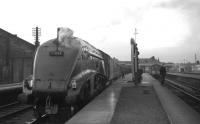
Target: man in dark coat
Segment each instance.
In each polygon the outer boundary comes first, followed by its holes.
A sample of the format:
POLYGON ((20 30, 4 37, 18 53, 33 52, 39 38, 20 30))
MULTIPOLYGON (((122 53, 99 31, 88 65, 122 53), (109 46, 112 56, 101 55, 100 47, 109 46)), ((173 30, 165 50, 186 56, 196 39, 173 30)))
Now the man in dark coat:
POLYGON ((166 73, 166 68, 164 66, 164 64, 163 64, 160 69, 161 80, 161 84, 164 84, 166 73))

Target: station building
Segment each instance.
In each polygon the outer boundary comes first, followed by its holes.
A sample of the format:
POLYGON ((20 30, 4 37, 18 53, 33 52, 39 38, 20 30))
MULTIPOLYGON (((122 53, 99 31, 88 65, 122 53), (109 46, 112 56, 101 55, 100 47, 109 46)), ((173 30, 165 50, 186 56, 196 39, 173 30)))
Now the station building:
POLYGON ((17 35, 12 34, 0 28, 0 84, 13 83, 17 83, 22 81, 23 79, 31 74, 32 74, 33 60, 34 56, 35 46, 32 44, 18 37, 17 36, 17 35))
POLYGON ((144 71, 142 72, 146 72, 152 74, 158 74, 159 72, 159 70, 162 64, 159 60, 160 59, 155 59, 155 57, 153 56, 149 58, 143 58, 139 59, 139 67, 144 71))
MULTIPOLYGON (((141 69, 144 71, 142 72, 153 74, 159 74, 159 70, 162 65, 162 62, 159 61, 159 59, 157 59, 153 56, 149 58, 139 58, 139 69, 141 69)), ((128 65, 128 64, 131 65, 131 62, 129 61, 121 61, 121 63, 128 65)), ((169 68, 165 63, 166 70, 169 70, 169 68)))

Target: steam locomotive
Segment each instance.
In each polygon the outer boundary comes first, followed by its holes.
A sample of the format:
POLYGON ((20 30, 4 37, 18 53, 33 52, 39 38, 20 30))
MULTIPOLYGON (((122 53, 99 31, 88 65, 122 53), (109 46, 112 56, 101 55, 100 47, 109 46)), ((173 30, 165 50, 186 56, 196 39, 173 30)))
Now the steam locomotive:
POLYGON ((99 93, 113 80, 118 77, 122 74, 123 66, 121 66, 113 59, 107 54, 102 51, 97 49, 86 41, 79 38, 73 36, 73 31, 68 28, 58 28, 57 38, 48 41, 39 46, 35 55, 33 71, 33 75, 24 81, 23 89, 23 93, 18 96, 18 98, 21 102, 29 104, 33 104, 34 112, 36 113, 36 117, 40 117, 44 114, 56 114, 63 110, 67 111, 70 106, 78 105, 83 104, 87 102, 93 97, 99 93))

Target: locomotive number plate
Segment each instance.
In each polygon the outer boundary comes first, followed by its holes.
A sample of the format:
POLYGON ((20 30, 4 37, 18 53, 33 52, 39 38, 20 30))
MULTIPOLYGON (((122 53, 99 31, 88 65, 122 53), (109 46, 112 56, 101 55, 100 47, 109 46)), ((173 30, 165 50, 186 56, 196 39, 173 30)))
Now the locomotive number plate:
POLYGON ((50 51, 49 54, 51 56, 64 56, 64 52, 62 51, 56 50, 58 51, 50 51))

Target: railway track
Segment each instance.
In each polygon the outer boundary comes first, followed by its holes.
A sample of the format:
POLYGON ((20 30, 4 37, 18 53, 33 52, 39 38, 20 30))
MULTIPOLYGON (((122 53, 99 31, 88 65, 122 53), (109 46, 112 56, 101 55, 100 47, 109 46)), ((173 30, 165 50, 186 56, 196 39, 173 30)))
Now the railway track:
POLYGON ((79 111, 79 110, 75 112, 70 113, 72 114, 66 113, 64 114, 64 113, 60 115, 55 116, 57 115, 49 115, 45 114, 42 116, 40 117, 42 118, 36 119, 34 118, 27 121, 26 120, 24 124, 62 124, 69 120, 74 114, 75 116, 75 113, 79 111), (64 115, 66 114, 70 114, 68 115, 64 115))
POLYGON ((33 118, 32 120, 24 122, 26 123, 24 124, 37 124, 41 123, 47 119, 47 115, 45 114, 46 115, 42 115, 40 119, 37 119, 33 118))
POLYGON ((196 87, 185 81, 176 81, 179 82, 182 84, 184 84, 182 85, 189 88, 193 91, 190 91, 194 93, 192 94, 196 94, 194 95, 198 97, 200 96, 200 89, 197 87, 196 87))
POLYGON ((82 107, 80 108, 75 109, 73 106, 70 110, 72 112, 68 113, 66 114, 68 115, 63 114, 56 116, 52 116, 44 114, 41 118, 37 119, 33 116, 33 112, 32 107, 31 105, 27 105, 21 104, 18 102, 14 102, 7 105, 1 106, 0 107, 0 124, 7 124, 11 123, 18 124, 63 124, 65 122, 78 112, 84 106, 80 106, 82 107))
POLYGON ((200 72, 181 72, 184 74, 189 74, 200 75, 200 72))
POLYGON ((0 109, 0 124, 8 124, 12 123, 17 124, 46 124, 47 120, 47 115, 43 115, 42 117, 38 119, 34 118, 32 111, 32 106, 28 105, 24 105, 17 102, 15 102, 13 103, 5 106, 1 106, 0 109))
POLYGON ((0 106, 0 110, 13 105, 18 104, 18 101, 14 101, 14 102, 4 105, 0 106))
POLYGON ((67 113, 63 113, 59 115, 49 115, 45 114, 41 116, 42 117, 38 119, 32 118, 34 119, 29 119, 27 122, 26 120, 24 124, 62 124, 66 122, 67 121, 72 117, 81 109, 82 109, 82 107, 84 107, 83 105, 81 108, 75 110, 76 109, 72 107, 70 110, 72 112, 67 113))
POLYGON ((200 103, 199 90, 199 89, 193 87, 188 85, 184 85, 177 82, 178 81, 173 81, 169 79, 166 79, 167 83, 167 85, 169 85, 174 88, 188 96, 192 98, 198 102, 200 103))
POLYGON ((173 81, 173 80, 166 79, 166 83, 165 83, 168 88, 176 95, 192 108, 200 114, 200 98, 199 93, 197 88, 191 87, 183 84, 177 81, 173 81))
POLYGON ((7 109, 2 111, 0 109, 0 124, 8 123, 21 124, 46 124, 48 117, 47 119, 47 115, 43 115, 41 118, 37 119, 33 117, 32 112, 32 106, 23 105, 19 105, 16 103, 15 105, 14 102, 11 106, 6 106, 7 109), (9 109, 7 108, 9 107, 9 109), (5 116, 4 114, 5 112, 5 116))
POLYGON ((1 106, 0 107, 0 120, 5 118, 8 117, 14 116, 16 114, 24 111, 31 108, 33 106, 27 105, 25 105, 18 102, 14 102, 7 105, 1 106))

